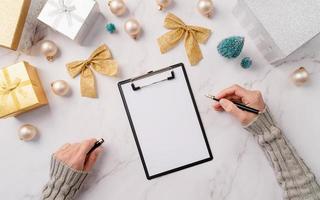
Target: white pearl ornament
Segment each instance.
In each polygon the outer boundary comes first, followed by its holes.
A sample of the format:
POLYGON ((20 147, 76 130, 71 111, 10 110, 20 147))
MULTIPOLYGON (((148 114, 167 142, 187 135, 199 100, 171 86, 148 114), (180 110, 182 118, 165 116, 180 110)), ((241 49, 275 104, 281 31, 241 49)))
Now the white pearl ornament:
POLYGON ((171 0, 157 0, 158 7, 158 11, 159 9, 160 11, 164 9, 165 8, 166 8, 171 4, 171 0))
POLYGON ((291 78, 295 85, 300 86, 306 83, 309 79, 309 72, 303 67, 301 67, 299 68, 293 72, 292 76, 291 77, 291 78))
POLYGON ((70 88, 69 87, 68 83, 66 81, 62 80, 58 80, 51 83, 51 88, 54 94, 55 94, 59 96, 66 96, 64 95, 68 94, 70 88))
POLYGON ((38 132, 37 128, 30 124, 26 124, 22 125, 19 129, 19 139, 25 141, 29 141, 35 138, 38 133, 38 132))
POLYGON ((43 55, 46 56, 47 60, 51 62, 52 62, 54 58, 58 52, 58 48, 56 44, 52 41, 48 40, 45 40, 41 42, 40 49, 43 55))
POLYGON ((125 31, 134 39, 138 39, 137 38, 141 31, 141 28, 139 22, 135 19, 130 19, 125 22, 124 27, 125 31))
POLYGON ((213 2, 210 0, 199 0, 197 4, 198 11, 203 15, 207 17, 211 17, 211 16, 213 12, 213 2))
POLYGON ((125 14, 127 10, 127 8, 123 0, 109 0, 108 5, 112 13, 116 15, 117 16, 121 16, 125 14))

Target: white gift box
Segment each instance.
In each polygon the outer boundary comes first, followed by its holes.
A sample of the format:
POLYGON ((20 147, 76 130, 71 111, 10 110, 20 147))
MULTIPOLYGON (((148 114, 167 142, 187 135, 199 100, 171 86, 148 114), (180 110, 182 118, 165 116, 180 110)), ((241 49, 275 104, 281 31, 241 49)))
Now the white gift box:
POLYGON ((95 22, 100 12, 98 5, 95 0, 48 0, 37 18, 55 30, 63 34, 71 39, 77 41, 79 44, 83 40, 95 22))
POLYGON ((299 48, 317 35, 320 31, 320 7, 319 0, 269 0, 265 1, 261 0, 238 0, 237 4, 233 11, 234 14, 241 24, 247 31, 249 35, 254 41, 260 51, 269 63, 275 64, 282 61, 295 52, 299 48))

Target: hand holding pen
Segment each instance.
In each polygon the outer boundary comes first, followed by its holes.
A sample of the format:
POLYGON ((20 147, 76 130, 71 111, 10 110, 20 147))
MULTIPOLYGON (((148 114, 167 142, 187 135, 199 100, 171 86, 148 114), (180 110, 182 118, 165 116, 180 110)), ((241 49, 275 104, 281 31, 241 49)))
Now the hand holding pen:
POLYGON ((225 111, 231 114, 237 118, 243 125, 247 125, 257 117, 257 111, 262 112, 265 108, 265 104, 261 94, 259 91, 251 91, 244 88, 238 85, 234 85, 230 87, 223 90, 214 97, 220 101, 214 103, 213 108, 217 111, 221 111, 219 112, 225 111), (246 108, 239 108, 239 104, 244 106, 250 109, 251 107, 251 111, 246 110, 246 108), (235 102, 237 102, 237 106, 235 102))
POLYGON ((100 145, 105 141, 102 139, 97 140, 95 139, 88 139, 90 140, 85 140, 80 143, 76 143, 72 144, 68 143, 62 146, 54 155, 54 156, 57 160, 61 161, 68 166, 73 169, 76 170, 89 172, 95 164, 98 158, 101 154, 103 149, 100 145))

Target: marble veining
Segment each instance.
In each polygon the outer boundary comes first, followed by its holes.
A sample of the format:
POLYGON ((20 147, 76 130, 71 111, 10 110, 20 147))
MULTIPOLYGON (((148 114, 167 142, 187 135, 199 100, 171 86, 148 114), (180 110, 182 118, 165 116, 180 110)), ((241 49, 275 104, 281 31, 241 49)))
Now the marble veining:
POLYGON ((18 117, 0 120, 0 178, 0 192, 2 199, 13 200, 34 200, 39 198, 42 187, 48 179, 50 156, 62 143, 76 141, 90 137, 106 139, 105 151, 84 187, 79 200, 124 199, 139 200, 176 199, 193 200, 197 199, 206 200, 260 200, 281 199, 282 194, 266 158, 254 139, 229 115, 212 111, 211 106, 212 102, 202 95, 209 93, 216 93, 221 89, 235 83, 257 90, 261 90, 277 123, 315 174, 319 180, 320 174, 319 145, 318 116, 320 93, 320 61, 318 44, 320 40, 316 38, 310 42, 285 61, 278 63, 276 67, 269 65, 258 52, 254 43, 247 37, 243 52, 237 60, 226 60, 218 55, 215 47, 221 39, 231 35, 247 36, 231 12, 236 0, 215 1, 215 15, 210 19, 205 18, 196 11, 196 1, 175 0, 173 5, 163 12, 157 10, 155 1, 145 0, 126 1, 130 12, 126 16, 118 18, 112 15, 108 9, 104 0, 99 0, 100 8, 106 19, 98 21, 81 47, 58 33, 49 30, 47 39, 54 40, 60 47, 61 54, 53 63, 49 63, 39 53, 36 46, 32 50, 32 56, 0 48, 0 66, 6 66, 25 59, 38 68, 40 76, 49 99, 50 105, 22 115, 18 117), (118 81, 178 62, 184 62, 186 67, 193 91, 214 157, 213 161, 150 181, 146 179, 117 87, 118 81), (191 67, 188 63, 183 43, 161 56, 155 39, 167 31, 162 25, 166 12, 173 12, 187 23, 204 26, 214 30, 206 45, 200 45, 204 58, 197 66, 191 67), (99 99, 80 98, 79 78, 70 79, 65 67, 66 62, 88 57, 93 50, 103 42, 109 46, 120 67, 120 75, 115 78, 105 77, 95 73, 98 87, 99 99), (17 128, 24 123, 31 123, 38 127, 41 136, 35 141, 27 143, 19 140, 17 136, 17 128), (142 25, 143 33, 137 41, 132 40, 123 30, 123 22, 130 16, 137 18, 142 25), (303 87, 295 87, 288 76, 299 66, 304 66, 311 74, 311 81, 303 87), (73 90, 69 97, 56 97, 50 90, 50 82, 59 79, 67 80, 73 90), (249 55, 253 60, 253 68, 246 70, 240 67, 240 59, 249 55), (104 29, 105 22, 113 22, 117 27, 118 33, 108 34, 104 29))

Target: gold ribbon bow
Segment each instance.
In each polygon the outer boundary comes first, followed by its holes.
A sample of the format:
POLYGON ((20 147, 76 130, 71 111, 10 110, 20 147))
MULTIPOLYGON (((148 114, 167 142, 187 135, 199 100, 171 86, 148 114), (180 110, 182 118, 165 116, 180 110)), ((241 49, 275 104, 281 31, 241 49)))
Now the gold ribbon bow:
POLYGON ((111 53, 107 45, 103 44, 95 50, 87 60, 77 61, 72 62, 67 64, 67 68, 69 73, 73 78, 80 74, 80 79, 81 95, 87 97, 96 98, 96 91, 95 80, 93 72, 91 68, 102 74, 106 75, 113 76, 117 74, 118 66, 115 60, 112 59, 111 53))
POLYGON ((9 83, 1 83, 0 86, 0 95, 2 96, 7 95, 11 92, 15 90, 19 85, 21 82, 21 80, 19 79, 15 79, 14 81, 8 84, 9 83))
POLYGON ((197 26, 187 25, 179 18, 170 12, 165 18, 164 25, 166 28, 172 30, 162 35, 158 40, 158 44, 160 48, 161 53, 165 53, 174 47, 179 43, 181 39, 185 38, 185 47, 188 58, 191 65, 196 65, 203 57, 198 43, 205 43, 211 34, 211 30, 209 29, 197 26))
POLYGON ((20 104, 17 97, 16 93, 19 88, 22 87, 32 84, 30 80, 21 81, 21 79, 17 78, 15 80, 11 81, 9 75, 6 68, 2 70, 3 73, 4 81, 1 81, 0 84, 0 98, 1 112, 3 112, 5 113, 8 108, 9 110, 10 105, 8 105, 7 101, 7 97, 11 96, 11 97, 13 104, 18 111, 20 108, 20 104))

